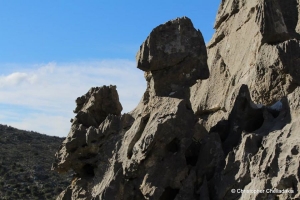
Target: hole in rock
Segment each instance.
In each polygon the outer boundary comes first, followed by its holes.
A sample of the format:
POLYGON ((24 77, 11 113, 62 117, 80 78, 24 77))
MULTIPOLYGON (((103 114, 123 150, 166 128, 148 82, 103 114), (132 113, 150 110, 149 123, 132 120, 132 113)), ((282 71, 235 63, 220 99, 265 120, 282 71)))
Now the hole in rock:
POLYGON ((88 164, 86 164, 82 169, 84 175, 88 177, 94 177, 95 176, 94 171, 94 167, 92 165, 88 164))
POLYGON ((237 98, 234 108, 234 112, 231 113, 229 119, 231 125, 231 129, 238 125, 241 129, 246 131, 247 132, 252 132, 260 128, 263 124, 264 123, 263 110, 262 108, 252 108, 251 104, 247 98, 243 97, 241 98, 237 98))
POLYGON ((199 153, 200 148, 200 144, 195 142, 194 140, 192 143, 187 149, 185 153, 186 164, 188 165, 195 166, 197 164, 199 153))
POLYGON ((168 151, 174 153, 178 152, 180 148, 180 140, 178 138, 174 138, 170 143, 166 145, 167 152, 168 151))
POLYGON ((299 153, 299 148, 300 150, 299 146, 294 146, 291 151, 292 155, 298 155, 299 153))
POLYGON ((172 189, 171 187, 167 187, 167 189, 166 187, 163 193, 159 199, 160 200, 174 200, 178 193, 179 193, 179 189, 172 189))
MULTIPOLYGON (((229 132, 224 142, 222 142, 222 147, 224 151, 226 157, 230 151, 240 143, 243 131, 250 133, 257 132, 255 133, 264 134, 268 132, 266 130, 262 131, 257 131, 265 124, 266 124, 265 128, 270 132, 274 130, 278 130, 282 129, 285 125, 291 121, 290 110, 287 98, 283 97, 281 100, 270 106, 264 106, 261 104, 254 104, 251 100, 250 94, 247 86, 243 84, 235 101, 234 106, 228 118, 229 126, 229 132), (284 118, 281 120, 274 120, 274 122, 268 117, 264 118, 264 112, 268 112, 268 111, 272 110, 270 114, 268 114, 278 118, 279 115, 284 118)), ((260 145, 260 140, 256 140, 255 144, 260 145)), ((266 169, 265 172, 268 173, 269 169, 266 169)))
POLYGON ((262 109, 249 109, 247 115, 245 117, 245 121, 244 130, 248 132, 252 132, 258 129, 262 126, 264 122, 263 111, 262 109))
POLYGON ((198 156, 189 156, 191 157, 186 157, 186 161, 187 165, 195 166, 196 165, 198 160, 198 156))
POLYGON ((256 130, 261 127, 264 121, 263 115, 263 111, 262 109, 252 108, 250 104, 246 98, 243 98, 237 103, 236 108, 236 112, 234 117, 234 120, 238 119, 239 123, 241 126, 241 128, 248 132, 251 132, 256 130))
POLYGON ((243 131, 248 132, 253 132, 261 128, 264 122, 263 107, 259 105, 255 105, 252 101, 249 93, 248 86, 242 85, 240 89, 239 93, 235 101, 234 106, 228 118, 229 128, 228 135, 227 133, 222 135, 221 136, 223 142, 222 145, 225 155, 227 155, 235 147, 239 144, 241 137, 243 131), (224 140, 225 136, 227 138, 224 140))
POLYGON ((269 174, 270 168, 268 165, 263 172, 266 174, 269 174))

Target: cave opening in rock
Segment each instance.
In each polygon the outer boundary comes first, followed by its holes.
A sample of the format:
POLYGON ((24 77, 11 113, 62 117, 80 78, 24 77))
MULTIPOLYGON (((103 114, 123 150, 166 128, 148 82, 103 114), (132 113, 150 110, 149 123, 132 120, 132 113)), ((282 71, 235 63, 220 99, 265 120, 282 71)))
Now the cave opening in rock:
POLYGON ((91 165, 90 164, 86 164, 82 169, 85 176, 90 177, 94 177, 95 175, 94 171, 94 167, 91 165))
POLYGON ((263 108, 255 108, 251 105, 250 100, 244 97, 240 97, 242 98, 237 98, 233 111, 229 116, 229 120, 231 127, 229 128, 234 129, 234 127, 239 126, 241 127, 241 130, 245 130, 247 132, 252 132, 257 130, 264 124, 263 108))
POLYGON ((198 160, 198 156, 188 156, 190 157, 186 157, 186 161, 187 165, 195 166, 196 165, 198 160))
POLYGON ((174 200, 179 192, 179 189, 174 189, 170 187, 169 187, 165 188, 165 189, 163 193, 159 199, 160 200, 174 200))
POLYGON ((244 130, 248 132, 252 132, 258 129, 262 126, 264 122, 263 109, 255 109, 249 108, 246 114, 244 119, 245 121, 244 126, 244 130))
POLYGON ((251 100, 251 99, 247 85, 242 85, 240 89, 239 93, 235 101, 234 106, 228 118, 229 125, 229 132, 225 131, 225 134, 220 134, 223 142, 222 145, 225 155, 227 155, 235 147, 239 144, 241 137, 243 131, 250 133, 259 130, 263 125, 265 121, 264 114, 264 107, 259 105, 255 105, 251 100), (227 138, 224 140, 225 136, 227 138))
POLYGON ((189 147, 187 149, 185 153, 186 164, 192 166, 196 166, 196 165, 198 161, 199 154, 200 148, 200 144, 194 141, 193 141, 189 147))

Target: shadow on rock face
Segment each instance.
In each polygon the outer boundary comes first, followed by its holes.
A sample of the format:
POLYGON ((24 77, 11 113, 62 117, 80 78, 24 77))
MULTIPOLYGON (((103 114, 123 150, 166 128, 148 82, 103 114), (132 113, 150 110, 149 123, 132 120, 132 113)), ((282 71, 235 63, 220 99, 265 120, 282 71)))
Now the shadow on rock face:
POLYGON ((257 133, 262 136, 274 130, 279 130, 291 121, 290 110, 286 99, 284 98, 270 106, 257 105, 252 102, 248 88, 246 85, 242 85, 240 89, 232 110, 229 116, 228 120, 223 120, 218 122, 215 126, 211 128, 210 132, 218 132, 223 143, 223 149, 226 156, 233 148, 239 144, 241 137, 242 133, 257 133), (274 121, 278 121, 275 127, 274 125, 274 121))
POLYGON ((136 58, 138 68, 144 71, 147 84, 147 89, 140 104, 131 112, 121 116, 122 107, 119 102, 117 93, 114 86, 92 89, 85 95, 77 99, 76 117, 73 121, 71 131, 56 156, 55 170, 63 172, 72 169, 77 173, 75 182, 64 192, 69 194, 71 189, 72 197, 59 199, 71 199, 81 195, 85 198, 138 200, 143 199, 180 200, 213 199, 238 199, 242 194, 229 194, 232 188, 244 188, 253 181, 253 185, 262 177, 262 183, 267 175, 271 177, 262 188, 270 188, 270 179, 278 176, 282 166, 294 167, 283 172, 292 171, 291 175, 285 177, 281 180, 271 179, 282 187, 297 187, 297 178, 291 176, 298 173, 298 155, 300 151, 297 139, 297 135, 289 140, 278 141, 299 129, 297 121, 290 126, 291 116, 299 117, 299 92, 294 94, 293 101, 288 100, 285 96, 300 84, 299 58, 300 50, 295 26, 298 26, 294 15, 299 14, 293 7, 291 13, 282 9, 295 5, 296 0, 286 2, 275 0, 248 1, 244 0, 223 0, 215 27, 221 30, 225 27, 226 32, 217 30, 217 36, 209 51, 217 57, 211 66, 212 78, 207 81, 198 81, 209 77, 206 48, 201 32, 193 27, 191 20, 186 17, 178 18, 156 27, 141 46, 136 58), (258 38, 248 39, 246 44, 243 40, 236 40, 238 35, 254 28, 258 38), (257 105, 252 102, 247 85, 238 86, 242 83, 247 84, 251 87, 258 85, 256 98, 252 93, 253 99, 271 105, 257 105), (250 16, 241 16, 239 12, 249 5, 250 16), (193 104, 189 96, 194 90, 196 94, 193 98, 202 100, 193 104), (294 144, 284 146, 284 142, 296 140, 294 144), (234 30, 232 24, 238 22, 239 28, 234 30), (251 24, 250 28, 242 28, 246 24, 251 24), (248 71, 239 70, 246 65, 248 71), (264 92, 269 90, 275 93, 264 92), (235 20, 230 20, 231 15, 235 20))
POLYGON ((276 44, 295 38, 299 39, 300 34, 296 32, 296 28, 298 20, 298 16, 297 1, 295 0, 286 1, 274 0, 265 0, 260 2, 261 3, 257 6, 258 12, 256 17, 256 21, 260 27, 260 30, 263 37, 262 43, 272 44, 276 44))
MULTIPOLYGON (((228 188, 245 188, 249 183, 255 179, 249 172, 250 170, 254 171, 253 167, 250 169, 251 162, 263 162, 261 161, 256 161, 257 155, 264 151, 263 142, 272 133, 280 131, 291 122, 291 113, 289 104, 286 97, 279 100, 273 104, 268 106, 254 104, 251 100, 247 85, 242 85, 237 96, 232 110, 227 120, 219 121, 209 132, 210 137, 218 135, 220 139, 219 143, 224 154, 219 153, 215 154, 210 152, 208 157, 205 153, 200 153, 200 160, 203 162, 214 163, 214 165, 206 168, 200 168, 197 173, 204 173, 208 183, 209 196, 218 199, 239 199, 242 194, 232 193, 228 188), (239 178, 237 182, 236 178, 237 174, 239 178)), ((277 177, 279 172, 278 162, 271 162, 265 169, 263 173, 271 177, 277 177)), ((211 148, 218 140, 213 140, 206 139, 206 143, 201 145, 200 151, 218 148, 211 148)), ((280 155, 280 145, 276 144, 274 155, 280 155)), ((260 159, 263 160, 266 155, 262 154, 260 159)), ((265 187, 271 187, 271 183, 270 185, 265 187)), ((291 178, 286 178, 290 180, 291 178)))

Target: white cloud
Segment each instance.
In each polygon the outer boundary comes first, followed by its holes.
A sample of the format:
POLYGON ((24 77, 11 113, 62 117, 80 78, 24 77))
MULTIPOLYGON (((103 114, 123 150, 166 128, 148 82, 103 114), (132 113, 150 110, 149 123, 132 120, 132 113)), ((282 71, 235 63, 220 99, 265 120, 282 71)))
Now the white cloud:
POLYGON ((17 72, 13 72, 15 73, 10 74, 7 76, 0 76, 0 88, 13 86, 17 86, 24 83, 26 84, 27 83, 33 84, 36 80, 36 75, 30 75, 26 73, 17 72))
POLYGON ((72 112, 75 107, 75 99, 84 94, 92 87, 106 85, 117 85, 120 101, 123 107, 123 112, 130 112, 138 103, 146 87, 146 82, 143 76, 143 72, 139 70, 135 67, 135 62, 127 60, 105 60, 101 61, 70 63, 55 63, 27 65, 20 65, 8 74, 2 74, 0 77, 0 113, 9 113, 15 116, 12 122, 9 118, 2 114, 0 116, 0 123, 11 125, 22 129, 38 131, 51 135, 66 136, 68 132, 66 132, 70 127, 69 119, 75 116, 72 112), (20 108, 11 110, 12 106, 20 108), (9 105, 6 109, 4 105, 9 105))

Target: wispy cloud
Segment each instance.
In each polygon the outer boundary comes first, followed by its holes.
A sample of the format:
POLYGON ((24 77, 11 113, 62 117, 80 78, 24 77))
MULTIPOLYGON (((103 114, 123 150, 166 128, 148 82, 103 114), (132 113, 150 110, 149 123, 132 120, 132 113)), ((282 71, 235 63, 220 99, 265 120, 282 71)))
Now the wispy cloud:
POLYGON ((127 60, 102 60, 102 61, 67 63, 54 63, 27 65, 14 65, 13 71, 5 70, 6 73, 0 74, 0 123, 14 126, 23 129, 36 131, 51 135, 66 136, 70 126, 69 119, 75 116, 72 112, 75 107, 75 99, 84 94, 92 87, 106 85, 116 85, 123 108, 123 112, 128 112, 136 106, 141 98, 146 86, 142 71, 136 69, 135 62, 127 60))
POLYGON ((34 75, 29 75, 26 73, 15 72, 15 73, 10 74, 7 76, 0 76, 0 88, 10 86, 14 86, 19 85, 23 83, 31 83, 31 84, 35 82, 36 78, 36 76, 34 75))

